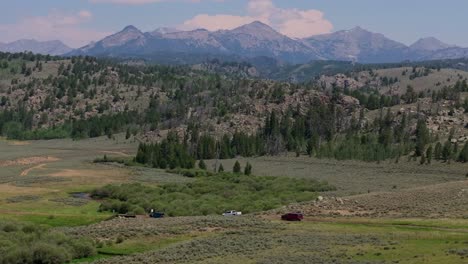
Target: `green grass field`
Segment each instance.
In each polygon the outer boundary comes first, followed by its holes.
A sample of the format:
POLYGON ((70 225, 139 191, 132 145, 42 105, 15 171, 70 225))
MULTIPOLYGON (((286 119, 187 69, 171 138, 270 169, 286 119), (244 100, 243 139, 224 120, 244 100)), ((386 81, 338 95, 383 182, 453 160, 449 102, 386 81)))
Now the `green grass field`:
MULTIPOLYGON (((376 163, 368 163, 356 161, 341 161, 311 158, 307 156, 303 156, 296 158, 292 153, 287 156, 275 157, 241 158, 237 159, 222 160, 218 161, 222 164, 226 171, 231 171, 236 160, 240 161, 242 168, 248 162, 252 164, 253 168, 253 174, 264 176, 281 176, 307 178, 326 181, 337 187, 338 191, 334 193, 339 196, 381 191, 391 191, 402 189, 429 185, 454 181, 461 181, 466 179, 467 165, 465 164, 455 163, 448 165, 444 163, 433 162, 430 166, 420 166, 418 162, 409 162, 403 159, 397 164, 392 160, 376 163)), ((215 160, 206 161, 208 170, 212 168, 216 161, 215 160)))
MULTIPOLYGON (((137 238, 131 237, 121 243, 102 248, 99 252, 120 255, 118 256, 99 256, 99 263, 235 263, 334 263, 375 263, 463 263, 467 253, 468 229, 461 230, 459 224, 466 227, 467 221, 457 222, 455 226, 441 220, 436 223, 431 223, 431 227, 420 225, 429 224, 423 219, 415 219, 407 220, 405 225, 392 219, 313 219, 307 218, 302 222, 283 222, 274 217, 261 221, 246 217, 236 219, 236 224, 227 223, 221 228, 215 228, 209 223, 199 223, 197 228, 204 225, 203 232, 186 236, 187 228, 184 221, 174 218, 171 225, 182 234, 161 234, 152 238, 149 234, 137 238), (162 242, 164 246, 139 246, 140 242, 151 241, 156 238, 155 245, 162 242)), ((138 220, 139 225, 158 225, 158 220, 138 220)), ((125 226, 120 223, 119 229, 125 234, 125 226)), ((99 227, 90 227, 93 231, 99 233, 99 227)), ((163 226, 169 223, 163 222, 163 226)), ((194 225, 191 229, 197 229, 194 225)))
POLYGON ((93 164, 92 160, 97 157, 101 157, 105 154, 110 155, 123 155, 134 150, 135 142, 126 142, 120 139, 110 140, 100 138, 80 141, 60 140, 23 142, 0 140, 0 160, 7 161, 16 161, 21 160, 20 164, 0 165, 0 219, 18 220, 53 226, 73 226, 93 223, 106 219, 111 215, 107 213, 98 213, 99 202, 85 200, 74 205, 71 193, 87 192, 106 183, 130 181, 132 177, 139 176, 126 169, 101 165, 93 164), (53 161, 44 160, 44 157, 53 157, 53 161), (32 195, 34 199, 22 199, 32 195))
MULTIPOLYGON (((114 141, 106 138, 89 139, 80 141, 62 140, 23 142, 0 140, 0 219, 27 222, 92 238, 96 243, 98 254, 90 258, 75 260, 74 263, 139 263, 145 260, 149 263, 314 263, 334 262, 339 263, 462 263, 467 259, 468 237, 468 220, 460 218, 435 219, 421 218, 311 217, 302 222, 287 223, 279 221, 279 215, 257 214, 232 220, 219 217, 208 218, 192 217, 181 218, 122 220, 116 219, 106 222, 113 214, 108 212, 97 212, 101 202, 81 197, 74 197, 73 193, 85 193, 103 185, 140 182, 151 187, 169 183, 193 183, 194 179, 147 167, 127 167, 116 164, 97 164, 92 161, 105 155, 112 157, 132 157, 138 143, 124 140, 120 134, 114 141)), ((398 192, 405 189, 449 182, 466 180, 466 165, 435 163, 429 166, 419 166, 412 162, 401 161, 398 165, 392 162, 366 163, 351 161, 336 161, 287 156, 283 157, 263 157, 239 160, 243 167, 247 161, 252 164, 254 175, 316 179, 327 181, 339 189, 322 195, 341 196, 385 191, 398 192)), ((236 159, 221 161, 226 171, 230 171, 236 159)), ((206 161, 210 169, 215 161, 206 161)))

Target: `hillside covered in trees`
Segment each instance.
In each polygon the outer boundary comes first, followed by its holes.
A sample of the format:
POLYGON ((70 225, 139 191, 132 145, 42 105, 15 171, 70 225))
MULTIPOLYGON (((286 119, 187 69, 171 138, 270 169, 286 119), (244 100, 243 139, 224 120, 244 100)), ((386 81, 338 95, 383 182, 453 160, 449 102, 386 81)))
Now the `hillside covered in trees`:
POLYGON ((385 69, 381 66, 375 69, 359 70, 336 75, 323 75, 313 81, 301 84, 259 79, 238 72, 232 64, 219 64, 215 71, 205 67, 146 65, 85 57, 64 58, 23 53, 0 53, 0 133, 7 138, 33 140, 71 137, 77 139, 107 135, 111 139, 115 133, 125 133, 127 138, 134 137, 141 142, 136 161, 158 167, 191 167, 197 159, 222 159, 240 156, 276 155, 287 152, 324 158, 351 159, 374 161, 393 159, 397 162, 404 155, 426 164, 434 160, 467 162, 468 158, 467 135, 468 89, 466 72, 427 65, 385 69), (423 85, 417 81, 426 78, 423 85))

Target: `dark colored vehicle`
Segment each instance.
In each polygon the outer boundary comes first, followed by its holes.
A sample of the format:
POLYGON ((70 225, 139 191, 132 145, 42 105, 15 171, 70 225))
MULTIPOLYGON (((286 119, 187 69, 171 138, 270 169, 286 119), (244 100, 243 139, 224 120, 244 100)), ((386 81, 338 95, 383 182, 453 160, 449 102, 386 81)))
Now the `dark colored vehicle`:
POLYGON ((303 215, 300 213, 288 213, 281 216, 282 221, 283 220, 288 221, 301 221, 303 219, 303 215))
POLYGON ((151 212, 149 215, 149 217, 154 218, 163 218, 165 214, 162 212, 151 212))

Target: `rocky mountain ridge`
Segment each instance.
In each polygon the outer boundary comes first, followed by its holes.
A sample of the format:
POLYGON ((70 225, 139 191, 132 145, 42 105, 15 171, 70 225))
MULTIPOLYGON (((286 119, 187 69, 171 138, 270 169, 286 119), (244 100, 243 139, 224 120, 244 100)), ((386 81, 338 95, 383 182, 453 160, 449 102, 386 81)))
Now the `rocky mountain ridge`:
POLYGON ((69 47, 60 41, 59 40, 45 41, 39 41, 32 39, 22 39, 9 43, 0 43, 0 51, 5 52, 10 52, 12 53, 28 51, 35 53, 43 54, 56 55, 62 55, 72 51, 73 49, 69 47))
POLYGON ((67 55, 85 55, 123 57, 146 57, 160 53, 167 53, 167 56, 178 56, 183 61, 183 54, 209 54, 213 56, 237 56, 245 58, 264 57, 271 57, 291 64, 304 63, 314 60, 333 60, 352 61, 364 63, 389 63, 393 62, 459 58, 468 56, 468 49, 446 44, 433 37, 423 38, 409 46, 390 39, 382 34, 370 32, 360 27, 356 27, 350 30, 343 30, 328 34, 319 35, 303 39, 292 39, 278 32, 266 24, 257 21, 231 30, 210 31, 203 29, 188 31, 181 31, 170 28, 162 28, 149 32, 144 33, 133 26, 127 26, 122 30, 97 42, 75 50, 67 55))

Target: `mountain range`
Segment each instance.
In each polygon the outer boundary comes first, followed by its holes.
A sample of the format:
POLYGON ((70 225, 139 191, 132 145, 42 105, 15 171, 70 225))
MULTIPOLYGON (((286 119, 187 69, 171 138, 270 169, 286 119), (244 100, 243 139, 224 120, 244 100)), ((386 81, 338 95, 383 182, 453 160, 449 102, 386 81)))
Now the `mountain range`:
POLYGON ((86 55, 120 57, 135 57, 154 58, 158 60, 165 60, 161 57, 176 57, 179 62, 189 63, 188 59, 197 56, 198 60, 204 56, 227 56, 250 59, 258 57, 269 57, 291 64, 304 63, 314 60, 335 60, 352 61, 364 63, 388 63, 406 61, 417 61, 437 59, 448 59, 464 57, 468 57, 468 49, 446 44, 434 37, 424 38, 409 46, 390 39, 379 33, 374 33, 358 27, 303 39, 292 39, 278 32, 269 26, 258 21, 230 30, 209 31, 204 29, 188 31, 180 31, 169 28, 161 28, 154 31, 145 33, 133 26, 127 26, 121 31, 89 45, 73 51, 68 55, 86 55))
POLYGON ((257 21, 231 30, 210 31, 203 29, 187 31, 182 31, 172 28, 160 28, 150 32, 144 32, 131 25, 114 34, 80 48, 73 50, 59 41, 40 42, 33 40, 22 40, 7 44, 0 44, 0 51, 16 52, 28 50, 37 53, 45 53, 55 55, 81 55, 102 56, 124 58, 143 58, 169 64, 189 64, 201 62, 214 58, 222 58, 226 60, 249 60, 261 58, 272 58, 282 63, 295 64, 301 64, 316 60, 329 60, 350 61, 362 63, 393 63, 405 61, 418 61, 463 58, 468 57, 468 48, 464 48, 447 44, 433 37, 423 38, 409 46, 390 39, 382 34, 371 32, 359 27, 311 37, 302 39, 293 39, 278 32, 266 24, 257 21))
POLYGON ((9 43, 0 43, 0 51, 5 52, 9 52, 13 53, 18 52, 30 51, 34 53, 56 55, 62 55, 71 52, 73 49, 69 47, 60 41, 59 40, 47 41, 43 41, 43 42, 31 39, 23 39, 19 40, 9 43))
POLYGON ((73 51, 70 55, 87 55, 120 57, 125 56, 149 56, 163 52, 165 53, 206 54, 225 56, 258 57, 261 56, 271 57, 293 63, 303 62, 314 59, 323 59, 319 54, 314 52, 310 47, 300 41, 292 39, 279 33, 270 27, 260 22, 253 22, 253 23, 242 26, 232 30, 223 30, 212 32, 204 29, 200 29, 191 31, 181 31, 162 29, 144 33, 133 26, 127 26, 121 31, 113 35, 107 37, 99 41, 73 51))

